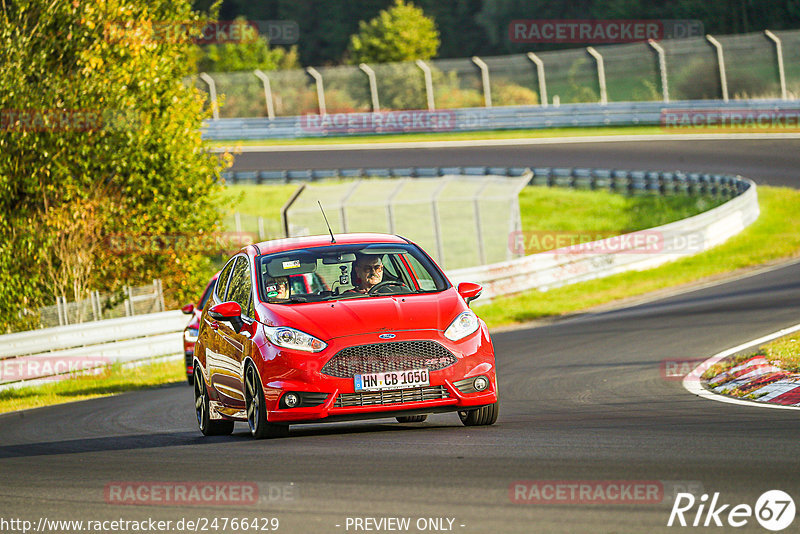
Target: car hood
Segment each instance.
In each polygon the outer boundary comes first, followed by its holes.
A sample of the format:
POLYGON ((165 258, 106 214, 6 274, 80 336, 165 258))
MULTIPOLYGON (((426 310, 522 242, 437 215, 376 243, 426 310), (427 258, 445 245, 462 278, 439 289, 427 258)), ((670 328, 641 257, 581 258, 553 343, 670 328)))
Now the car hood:
POLYGON ((301 303, 284 305, 278 304, 260 305, 264 324, 275 326, 287 326, 298 329, 324 340, 359 334, 407 330, 428 329, 445 330, 457 315, 468 308, 453 287, 440 293, 375 297, 311 303, 301 303))

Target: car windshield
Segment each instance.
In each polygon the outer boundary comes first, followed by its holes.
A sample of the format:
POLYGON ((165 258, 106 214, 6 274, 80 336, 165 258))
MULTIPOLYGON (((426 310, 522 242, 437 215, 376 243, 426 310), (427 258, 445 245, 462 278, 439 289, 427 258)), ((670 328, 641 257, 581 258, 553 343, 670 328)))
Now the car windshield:
POLYGON ((259 288, 262 301, 283 304, 375 297, 391 295, 424 293, 440 291, 448 288, 449 284, 439 269, 417 246, 409 244, 362 244, 358 245, 335 245, 302 249, 260 256, 258 260, 259 288))

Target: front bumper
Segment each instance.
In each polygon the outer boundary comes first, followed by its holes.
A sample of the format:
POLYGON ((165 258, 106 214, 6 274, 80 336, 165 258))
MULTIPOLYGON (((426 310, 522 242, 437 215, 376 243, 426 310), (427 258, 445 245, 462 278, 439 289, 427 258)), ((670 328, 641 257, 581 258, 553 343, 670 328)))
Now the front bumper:
POLYGON ((269 346, 261 347, 267 356, 260 369, 269 421, 275 423, 295 423, 361 419, 438 413, 473 409, 494 403, 498 400, 493 347, 484 324, 477 332, 457 342, 453 342, 443 337, 439 331, 415 331, 397 332, 393 341, 436 341, 456 357, 456 362, 444 368, 430 371, 428 386, 406 389, 356 392, 353 378, 332 377, 321 373, 321 369, 329 359, 347 347, 376 344, 377 335, 369 334, 331 340, 325 351, 315 354, 288 351, 269 346), (288 391, 316 393, 319 400, 325 394, 324 401, 319 405, 288 408, 281 406, 280 398, 288 391), (479 392, 471 388, 458 388, 455 383, 471 377, 484 376, 489 380, 489 388, 479 392))

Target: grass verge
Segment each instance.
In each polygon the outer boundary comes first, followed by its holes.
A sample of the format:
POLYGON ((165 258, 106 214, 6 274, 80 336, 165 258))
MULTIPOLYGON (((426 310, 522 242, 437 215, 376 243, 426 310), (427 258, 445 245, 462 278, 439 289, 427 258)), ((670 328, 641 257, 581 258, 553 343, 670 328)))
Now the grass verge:
POLYGON ((755 351, 728 357, 709 367, 702 375, 705 385, 712 391, 726 396, 751 400, 757 400, 770 393, 761 389, 776 382, 788 379, 792 380, 800 370, 800 335, 796 332, 772 341, 760 347, 755 351), (778 370, 764 372, 753 378, 738 384, 736 374, 729 375, 723 374, 741 365, 751 365, 740 372, 746 374, 764 360, 778 370), (709 385, 713 379, 713 388, 709 385), (753 358, 750 364, 746 363, 753 358))
POLYGON ((486 305, 477 306, 476 310, 490 327, 512 325, 547 317, 572 313, 596 306, 666 288, 698 281, 713 276, 778 260, 800 256, 800 191, 787 188, 760 186, 758 191, 761 214, 758 220, 723 244, 703 253, 678 260, 647 271, 623 273, 604 278, 561 287, 545 292, 535 290, 508 297, 501 297, 486 305))
POLYGON ((541 138, 583 136, 643 135, 666 134, 673 134, 677 132, 665 131, 661 126, 609 126, 607 127, 574 128, 533 129, 521 130, 500 130, 465 132, 415 133, 389 134, 383 134, 356 136, 311 137, 296 139, 276 139, 207 141, 206 146, 214 148, 237 146, 267 146, 316 145, 352 143, 364 143, 373 144, 378 143, 473 140, 498 139, 541 138))
MULTIPOLYGON (((613 235, 649 228, 682 219, 709 209, 723 202, 722 198, 678 196, 665 197, 655 196, 629 196, 603 191, 576 190, 564 188, 526 187, 520 194, 519 199, 523 231, 561 231, 598 233, 613 235)), ((246 184, 227 187, 224 192, 233 210, 239 212, 243 231, 257 233, 257 216, 265 220, 267 230, 280 228, 280 209, 298 187, 292 184, 267 186, 246 184)), ((234 219, 231 214, 223 222, 228 231, 235 230, 234 219)), ((335 188, 340 181, 317 184, 322 188, 329 186, 335 188)))
POLYGON ((185 373, 182 360, 151 362, 133 367, 115 364, 99 375, 83 375, 60 381, 34 386, 0 391, 0 413, 7 412, 105 396, 176 382, 185 382, 185 373))

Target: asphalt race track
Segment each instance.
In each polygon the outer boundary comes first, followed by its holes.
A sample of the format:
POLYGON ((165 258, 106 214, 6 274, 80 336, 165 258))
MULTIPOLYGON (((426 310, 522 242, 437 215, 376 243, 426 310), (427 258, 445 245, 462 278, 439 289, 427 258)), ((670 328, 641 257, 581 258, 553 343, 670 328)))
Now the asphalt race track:
POLYGON ((754 179, 757 183, 797 187, 800 176, 800 140, 788 139, 728 139, 722 140, 581 142, 576 144, 543 144, 535 145, 413 149, 289 151, 283 152, 245 152, 236 157, 233 170, 257 170, 431 166, 508 166, 614 168, 637 170, 679 170, 690 172, 731 173, 754 179))
MULTIPOLYGON (((677 382, 663 378, 663 360, 697 359, 800 322, 800 264, 793 264, 735 281, 624 309, 576 317, 547 326, 494 334, 502 402, 498 424, 483 428, 463 428, 455 414, 431 416, 426 423, 401 425, 388 420, 293 427, 287 439, 253 441, 239 424, 233 437, 203 438, 196 429, 191 388, 181 384, 102 399, 0 416, 0 514, 3 518, 105 520, 229 518, 279 518, 279 532, 369 532, 347 523, 348 518, 410 517, 410 532, 419 532, 417 520, 444 517, 443 527, 422 532, 649 532, 697 530, 667 525, 673 491, 688 488, 706 494, 720 493, 719 503, 732 505, 719 517, 723 522, 734 504, 754 505, 763 491, 783 489, 800 505, 800 422, 797 411, 724 404, 694 397, 677 382), (234 482, 259 485, 259 502, 221 506, 122 505, 109 502, 108 487, 129 482, 234 482), (562 481, 562 487, 582 481, 615 484, 657 484, 662 490, 655 502, 604 502, 513 503, 509 491, 517 481, 562 481)), ((738 172, 760 182, 796 184, 800 159, 798 141, 692 144, 680 164, 669 165, 669 157, 685 147, 613 144, 590 146, 597 167, 668 168, 738 172)), ((544 166, 564 166, 571 150, 575 166, 589 166, 585 145, 504 150, 505 157, 473 149, 440 153, 442 164, 527 164, 529 158, 544 166)), ((306 155, 250 154, 280 161, 266 168, 289 166, 286 157, 311 157, 295 167, 336 166, 347 153, 306 155)), ((405 152, 404 165, 435 161, 436 151, 405 152)), ((388 166, 399 164, 402 155, 363 154, 388 166)), ((741 531, 764 531, 752 516, 741 531)), ((731 532, 727 526, 706 528, 707 532, 731 532)), ((685 514, 691 524, 698 506, 685 514)), ((799 519, 785 532, 796 532, 799 519)))

